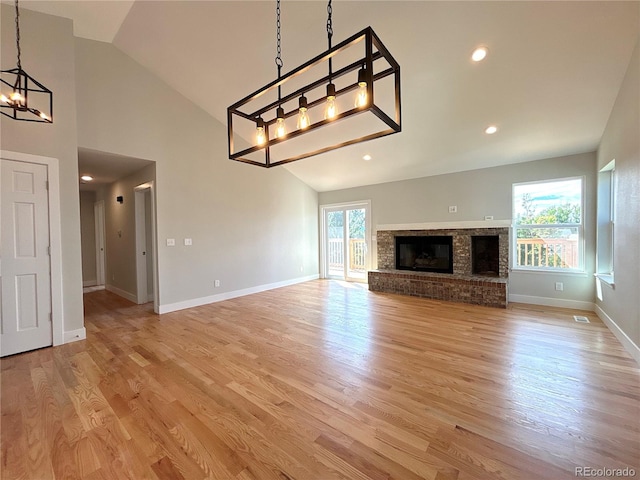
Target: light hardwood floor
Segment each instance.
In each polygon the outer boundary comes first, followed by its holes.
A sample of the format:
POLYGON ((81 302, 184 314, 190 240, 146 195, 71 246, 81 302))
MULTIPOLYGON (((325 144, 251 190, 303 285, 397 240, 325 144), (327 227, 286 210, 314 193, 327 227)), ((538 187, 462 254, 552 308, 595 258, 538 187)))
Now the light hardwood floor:
POLYGON ((640 477, 640 378, 638 366, 595 315, 587 313, 591 324, 574 323, 573 311, 518 305, 503 310, 368 292, 364 286, 320 280, 160 316, 153 315, 149 306, 136 306, 104 290, 85 294, 87 340, 1 360, 2 479, 84 478, 89 479, 346 479, 573 479, 576 467, 634 468, 640 477))

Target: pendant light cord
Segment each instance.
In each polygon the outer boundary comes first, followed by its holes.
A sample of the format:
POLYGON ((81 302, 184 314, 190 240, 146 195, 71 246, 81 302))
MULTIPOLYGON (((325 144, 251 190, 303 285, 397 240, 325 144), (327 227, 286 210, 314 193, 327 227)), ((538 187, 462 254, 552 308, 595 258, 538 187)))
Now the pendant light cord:
MULTIPOLYGON (((275 58, 275 63, 277 67, 278 75, 278 79, 282 78, 281 77, 281 70, 283 66, 283 63, 281 55, 281 33, 280 4, 280 0, 277 0, 276 10, 276 14, 277 20, 276 19, 277 34, 277 55, 275 58)), ((278 100, 281 101, 281 87, 279 84, 278 89, 278 100)))
MULTIPOLYGON (((327 10, 327 14, 328 14, 326 27, 328 40, 328 49, 332 49, 332 38, 333 34, 332 21, 332 0, 328 0, 327 10)), ((332 58, 329 58, 329 81, 331 84, 332 70, 332 58)))
POLYGON ((19 15, 18 0, 15 0, 15 8, 16 14, 15 18, 16 30, 16 36, 17 58, 17 68, 21 71, 21 59, 20 36, 20 32, 19 15))

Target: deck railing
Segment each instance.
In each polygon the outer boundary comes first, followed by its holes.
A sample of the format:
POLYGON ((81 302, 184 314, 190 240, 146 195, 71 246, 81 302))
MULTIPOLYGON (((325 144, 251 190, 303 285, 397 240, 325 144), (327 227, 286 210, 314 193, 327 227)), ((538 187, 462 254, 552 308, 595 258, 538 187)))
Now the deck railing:
POLYGON ((552 238, 518 238, 516 248, 517 266, 568 268, 579 268, 578 243, 578 239, 552 238))
MULTIPOLYGON (((349 239, 349 271, 365 271, 366 267, 366 243, 364 239, 349 239)), ((329 269, 342 269, 344 264, 344 246, 343 239, 329 239, 328 246, 329 269)))

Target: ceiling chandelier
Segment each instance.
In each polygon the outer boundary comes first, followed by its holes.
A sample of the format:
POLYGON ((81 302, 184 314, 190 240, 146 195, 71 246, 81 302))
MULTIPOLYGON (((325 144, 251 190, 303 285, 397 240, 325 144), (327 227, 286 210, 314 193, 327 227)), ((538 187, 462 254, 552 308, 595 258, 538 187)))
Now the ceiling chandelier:
POLYGON ((15 0, 15 14, 17 61, 17 67, 9 70, 0 70, 0 112, 7 117, 17 120, 46 123, 53 123, 52 112, 52 92, 28 74, 22 69, 21 60, 19 12, 18 0, 15 0))
POLYGON ((328 50, 282 76, 280 0, 276 2, 277 55, 275 61, 277 69, 277 79, 227 108, 229 159, 265 167, 271 167, 291 162, 361 142, 400 132, 401 128, 400 67, 370 26, 332 47, 333 26, 332 17, 332 0, 328 0, 327 13, 328 50))

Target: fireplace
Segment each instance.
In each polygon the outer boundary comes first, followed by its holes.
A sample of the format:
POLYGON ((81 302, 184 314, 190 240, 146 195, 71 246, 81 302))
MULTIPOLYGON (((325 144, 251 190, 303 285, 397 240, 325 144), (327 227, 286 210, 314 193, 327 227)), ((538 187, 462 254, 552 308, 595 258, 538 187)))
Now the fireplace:
POLYGON ((493 236, 472 236, 471 254, 472 266, 472 274, 486 276, 499 276, 500 262, 499 237, 495 235, 493 236))
POLYGON ((401 270, 405 270, 440 273, 453 273, 453 240, 452 236, 395 236, 396 269, 401 270))

